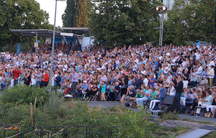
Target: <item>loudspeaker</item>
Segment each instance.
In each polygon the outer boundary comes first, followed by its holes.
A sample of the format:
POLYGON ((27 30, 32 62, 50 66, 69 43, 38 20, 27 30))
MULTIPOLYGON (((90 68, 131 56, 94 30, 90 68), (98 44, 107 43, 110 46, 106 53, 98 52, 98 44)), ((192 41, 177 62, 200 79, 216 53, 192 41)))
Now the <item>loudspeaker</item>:
POLYGON ((175 96, 166 96, 163 101, 163 104, 166 105, 172 105, 174 102, 175 96))

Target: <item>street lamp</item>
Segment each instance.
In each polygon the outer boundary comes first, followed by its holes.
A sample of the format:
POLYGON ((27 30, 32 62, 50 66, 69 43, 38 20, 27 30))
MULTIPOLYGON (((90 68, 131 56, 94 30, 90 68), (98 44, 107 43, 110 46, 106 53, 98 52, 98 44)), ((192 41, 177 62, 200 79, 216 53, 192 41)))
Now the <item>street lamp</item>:
POLYGON ((56 22, 57 8, 57 1, 66 1, 64 0, 55 0, 55 7, 54 20, 53 35, 52 45, 51 56, 51 75, 55 74, 53 72, 53 65, 54 57, 55 43, 56 28, 56 22))
POLYGON ((159 46, 162 46, 163 44, 163 37, 164 23, 164 15, 167 10, 167 7, 163 6, 157 6, 156 9, 157 12, 158 10, 160 21, 160 29, 159 42, 159 46))

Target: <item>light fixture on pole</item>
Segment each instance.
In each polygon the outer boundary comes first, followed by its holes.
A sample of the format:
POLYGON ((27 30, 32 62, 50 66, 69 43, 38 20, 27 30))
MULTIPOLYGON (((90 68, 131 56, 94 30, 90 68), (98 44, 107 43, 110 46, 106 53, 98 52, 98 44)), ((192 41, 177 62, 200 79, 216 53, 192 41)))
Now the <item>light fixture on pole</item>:
POLYGON ((167 7, 163 6, 157 6, 156 9, 157 12, 158 10, 160 21, 160 29, 159 42, 159 46, 162 46, 163 44, 163 37, 164 23, 164 15, 167 10, 167 7))

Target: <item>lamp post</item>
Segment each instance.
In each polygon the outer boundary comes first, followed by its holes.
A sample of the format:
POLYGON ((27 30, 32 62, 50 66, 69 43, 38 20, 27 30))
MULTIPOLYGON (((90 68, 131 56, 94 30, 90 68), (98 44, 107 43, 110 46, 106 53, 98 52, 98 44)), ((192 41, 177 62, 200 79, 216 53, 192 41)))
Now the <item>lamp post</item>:
POLYGON ((164 15, 167 10, 167 7, 163 6, 157 6, 156 9, 157 12, 158 10, 160 21, 160 27, 159 42, 159 46, 162 46, 163 44, 163 38, 164 24, 164 15))
POLYGON ((51 75, 55 74, 53 72, 54 55, 55 47, 55 42, 56 28, 56 22, 57 8, 57 2, 60 1, 65 1, 63 0, 55 0, 55 8, 54 19, 53 34, 52 44, 51 57, 51 75))

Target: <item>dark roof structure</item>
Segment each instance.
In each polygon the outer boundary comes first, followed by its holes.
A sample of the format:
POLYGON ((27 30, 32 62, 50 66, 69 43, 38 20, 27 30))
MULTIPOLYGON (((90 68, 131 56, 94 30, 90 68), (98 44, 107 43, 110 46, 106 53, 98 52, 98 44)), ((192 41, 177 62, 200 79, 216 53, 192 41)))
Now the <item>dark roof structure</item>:
MULTIPOLYGON (((14 33, 16 33, 20 34, 24 36, 37 36, 35 35, 39 36, 50 37, 53 35, 53 30, 43 29, 11 29, 10 31, 14 33)), ((59 37, 61 36, 61 32, 56 31, 56 36, 59 37)))

